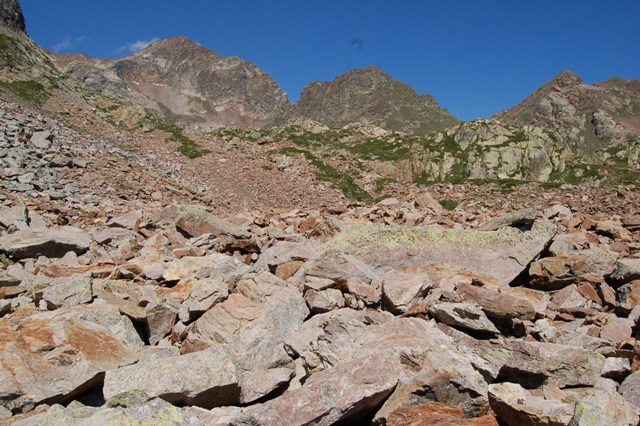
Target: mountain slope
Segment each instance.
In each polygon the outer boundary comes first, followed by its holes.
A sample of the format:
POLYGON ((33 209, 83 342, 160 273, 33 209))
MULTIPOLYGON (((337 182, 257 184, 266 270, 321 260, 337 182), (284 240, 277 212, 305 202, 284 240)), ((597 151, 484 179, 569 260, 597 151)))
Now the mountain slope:
POLYGON ((286 94, 268 74, 251 63, 236 57, 223 57, 184 37, 176 37, 156 42, 140 52, 119 60, 95 60, 88 57, 57 55, 56 62, 69 73, 85 83, 90 89, 109 96, 119 96, 143 102, 147 107, 152 107, 177 122, 184 124, 196 123, 200 125, 217 127, 222 125, 243 128, 268 126, 280 117, 287 115, 292 106, 286 94), (136 94, 144 95, 145 102, 136 94))
POLYGON ((331 82, 313 82, 304 89, 296 109, 296 116, 312 119, 333 128, 356 122, 375 125, 390 130, 422 134, 443 129, 456 123, 457 119, 445 109, 441 109, 433 97, 429 95, 418 95, 409 85, 393 79, 377 67, 371 66, 363 69, 358 69, 339 76, 331 82))
POLYGON ((586 85, 579 76, 565 70, 515 107, 496 114, 494 118, 509 124, 524 125, 536 125, 556 131, 568 147, 580 157, 591 158, 600 149, 621 144, 631 137, 640 135, 640 81, 613 78, 604 83, 586 85))

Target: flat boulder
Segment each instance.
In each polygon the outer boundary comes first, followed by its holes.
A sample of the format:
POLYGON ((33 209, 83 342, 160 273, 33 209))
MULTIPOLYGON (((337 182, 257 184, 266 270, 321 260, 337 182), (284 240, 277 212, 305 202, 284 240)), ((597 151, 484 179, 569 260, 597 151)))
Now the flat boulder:
POLYGON ((155 358, 122 368, 111 370, 106 373, 104 387, 104 396, 108 404, 118 400, 126 400, 128 395, 134 394, 137 400, 141 395, 149 400, 158 397, 174 405, 194 405, 209 409, 219 406, 238 404, 240 392, 233 355, 227 345, 217 345, 206 350, 167 358, 155 358))
POLYGON ((323 252, 318 258, 309 262, 302 269, 306 274, 334 279, 350 274, 340 274, 336 260, 348 260, 345 265, 352 269, 357 269, 360 275, 369 275, 367 269, 361 265, 367 266, 376 273, 381 274, 393 269, 404 270, 423 267, 431 263, 446 264, 467 269, 471 273, 492 277, 505 286, 514 280, 548 245, 556 233, 556 226, 545 220, 538 220, 533 223, 530 230, 524 231, 510 227, 501 228, 495 231, 485 231, 450 229, 435 225, 423 227, 382 226, 374 225, 358 225, 347 228, 327 243, 323 252))
POLYGON ((17 259, 34 258, 41 256, 52 258, 59 258, 64 256, 68 252, 72 251, 77 254, 80 255, 88 251, 93 239, 89 234, 77 228, 71 227, 63 227, 58 229, 26 230, 20 230, 14 233, 0 237, 0 250, 17 259))
POLYGON ((136 334, 130 321, 125 325, 128 330, 122 328, 122 318, 109 306, 82 306, 35 314, 20 321, 18 326, 12 325, 12 320, 0 318, 0 357, 3 361, 0 365, 0 395, 3 405, 15 413, 26 412, 43 403, 51 404, 68 402, 86 390, 99 384, 105 371, 131 364, 138 360, 135 343, 139 342, 139 337, 130 336, 130 345, 126 338, 127 331, 136 334))
POLYGON ((341 421, 354 421, 372 414, 375 410, 395 389, 402 366, 398 359, 387 351, 369 357, 357 359, 316 374, 309 378, 302 387, 290 391, 277 398, 263 404, 257 404, 249 407, 229 423, 238 426, 279 426, 283 425, 294 426, 312 425, 317 426, 329 426, 341 421))

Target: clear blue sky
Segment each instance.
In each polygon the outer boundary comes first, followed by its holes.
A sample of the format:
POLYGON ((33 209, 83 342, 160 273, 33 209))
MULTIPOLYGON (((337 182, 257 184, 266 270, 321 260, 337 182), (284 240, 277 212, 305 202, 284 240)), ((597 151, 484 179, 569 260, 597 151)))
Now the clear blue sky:
POLYGON ((94 57, 111 58, 126 56, 151 40, 183 35, 225 56, 237 56, 252 62, 270 74, 296 103, 305 85, 313 81, 328 81, 345 72, 370 65, 378 66, 394 78, 410 84, 419 93, 428 93, 457 117, 464 120, 485 117, 515 105, 564 69, 577 73, 588 83, 601 82, 614 76, 640 80, 640 0, 528 0, 450 0, 446 1, 410 0, 288 0, 284 1, 254 0, 227 1, 201 0, 113 0, 109 1, 47 0, 21 0, 29 35, 43 47, 63 53, 86 53, 94 57))

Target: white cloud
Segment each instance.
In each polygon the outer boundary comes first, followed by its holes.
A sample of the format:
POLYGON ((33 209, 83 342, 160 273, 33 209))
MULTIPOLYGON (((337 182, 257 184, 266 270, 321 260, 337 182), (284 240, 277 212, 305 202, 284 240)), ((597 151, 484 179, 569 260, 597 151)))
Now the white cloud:
POLYGON ((63 40, 52 47, 52 51, 56 53, 60 53, 67 50, 71 49, 76 43, 82 42, 85 38, 84 36, 76 37, 66 36, 63 40))
POLYGON ((131 53, 135 53, 142 50, 147 47, 151 44, 161 39, 157 37, 154 37, 149 40, 138 40, 132 43, 128 43, 125 45, 117 49, 116 52, 128 51, 131 53))

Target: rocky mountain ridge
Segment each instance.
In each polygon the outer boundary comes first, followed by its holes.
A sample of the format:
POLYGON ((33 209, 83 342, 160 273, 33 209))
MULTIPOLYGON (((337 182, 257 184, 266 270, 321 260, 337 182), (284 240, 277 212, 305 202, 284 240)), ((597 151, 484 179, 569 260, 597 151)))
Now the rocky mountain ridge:
POLYGON ((456 118, 446 110, 440 108, 436 100, 431 95, 418 95, 409 85, 392 79, 377 67, 370 66, 363 69, 358 69, 339 76, 330 83, 314 82, 307 86, 302 93, 294 115, 319 122, 331 128, 337 128, 354 123, 371 124, 388 130, 414 134, 423 134, 444 129, 456 123, 456 118))
POLYGON ((224 125, 242 128, 268 126, 291 109, 291 104, 286 95, 266 73, 249 62, 233 57, 225 58, 210 50, 202 47, 184 37, 175 37, 156 42, 142 51, 124 59, 97 61, 85 56, 76 56, 55 55, 58 64, 70 75, 85 83, 92 90, 105 95, 141 103, 177 123, 183 124, 196 123, 206 126, 218 127, 224 125))
POLYGON ((591 85, 585 84, 578 75, 565 71, 560 74, 513 108, 496 114, 495 118, 514 125, 532 125, 544 127, 557 132, 565 144, 578 156, 588 159, 598 158, 596 152, 601 149, 620 145, 633 138, 640 136, 640 81, 613 78, 605 82, 591 85))

